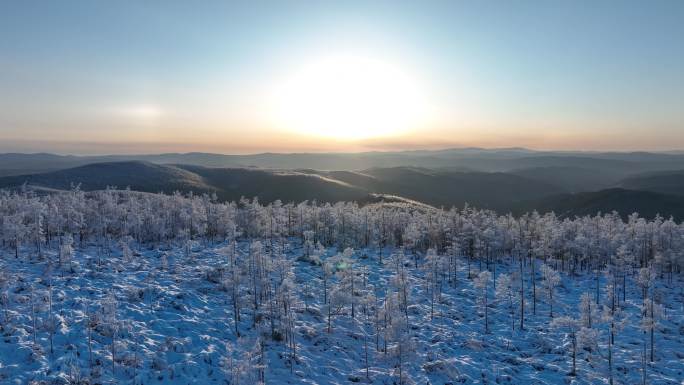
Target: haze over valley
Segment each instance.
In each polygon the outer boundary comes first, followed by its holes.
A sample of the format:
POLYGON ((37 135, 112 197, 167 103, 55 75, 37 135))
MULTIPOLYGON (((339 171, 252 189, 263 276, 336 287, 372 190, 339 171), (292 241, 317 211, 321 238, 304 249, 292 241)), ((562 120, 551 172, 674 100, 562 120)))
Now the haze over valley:
POLYGON ((148 192, 214 194, 222 201, 257 198, 263 203, 315 201, 321 202, 354 201, 362 203, 405 199, 443 208, 471 206, 495 210, 500 213, 553 212, 564 218, 616 211, 624 217, 636 211, 650 218, 657 216, 681 219, 684 212, 684 155, 675 153, 623 152, 552 152, 521 149, 490 149, 468 148, 431 151, 352 153, 322 153, 231 155, 199 153, 144 155, 64 156, 49 154, 0 154, 0 187, 17 188, 25 185, 41 189, 66 190, 76 186, 85 191, 101 190, 109 187, 148 192))

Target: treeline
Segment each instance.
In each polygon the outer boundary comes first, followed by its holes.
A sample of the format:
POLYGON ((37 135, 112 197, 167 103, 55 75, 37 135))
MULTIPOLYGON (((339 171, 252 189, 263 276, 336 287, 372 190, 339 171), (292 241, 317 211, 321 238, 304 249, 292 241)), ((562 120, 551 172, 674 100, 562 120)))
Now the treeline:
POLYGON ((610 265, 642 267, 655 263, 663 274, 681 271, 684 241, 684 225, 659 217, 649 221, 633 213, 626 222, 615 213, 562 220, 552 213, 542 215, 535 212, 516 217, 468 207, 446 210, 401 203, 380 203, 361 206, 355 203, 345 202, 319 204, 315 202, 260 204, 257 199, 224 203, 209 195, 151 194, 108 189, 103 191, 84 192, 76 188, 69 192, 39 195, 29 190, 20 192, 0 191, 0 236, 4 247, 11 247, 19 258, 20 245, 33 246, 39 255, 43 247, 61 243, 68 236, 81 246, 89 244, 104 245, 130 238, 141 245, 181 244, 189 240, 213 242, 226 240, 295 238, 324 246, 363 248, 406 247, 418 260, 430 248, 440 253, 451 250, 487 267, 503 258, 518 256, 553 260, 561 270, 597 269, 610 265))

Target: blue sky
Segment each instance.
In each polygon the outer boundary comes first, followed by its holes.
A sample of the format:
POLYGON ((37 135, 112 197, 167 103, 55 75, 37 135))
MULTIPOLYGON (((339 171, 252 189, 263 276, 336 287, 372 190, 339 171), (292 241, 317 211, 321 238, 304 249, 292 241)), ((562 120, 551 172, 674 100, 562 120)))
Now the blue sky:
MULTIPOLYGON (((209 151, 229 153, 264 151, 338 151, 459 146, 522 146, 553 149, 684 149, 684 2, 659 0, 648 2, 615 1, 329 2, 297 2, 6 1, 0 3, 0 138, 0 151, 113 152, 209 151), (279 126, 270 109, 270 94, 279 84, 321 57, 367 57, 410 75, 431 108, 429 119, 397 134, 354 139, 325 136, 326 122, 320 122, 321 137, 279 126)), ((360 84, 358 94, 366 92, 360 84)))

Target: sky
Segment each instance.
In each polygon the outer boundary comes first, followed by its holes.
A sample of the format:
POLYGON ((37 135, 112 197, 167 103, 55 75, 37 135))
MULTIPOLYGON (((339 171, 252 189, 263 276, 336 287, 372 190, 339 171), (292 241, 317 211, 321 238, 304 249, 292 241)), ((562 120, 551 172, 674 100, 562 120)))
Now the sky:
POLYGON ((208 152, 225 153, 398 150, 472 146, 572 150, 684 150, 684 1, 379 1, 249 1, 22 1, 0 1, 0 152, 111 153, 208 152))

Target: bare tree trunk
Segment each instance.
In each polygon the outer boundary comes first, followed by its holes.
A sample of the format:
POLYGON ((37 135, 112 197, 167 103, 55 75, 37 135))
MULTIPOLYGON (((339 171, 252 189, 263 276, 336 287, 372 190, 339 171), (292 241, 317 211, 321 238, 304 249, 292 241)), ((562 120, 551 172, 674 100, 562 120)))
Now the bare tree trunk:
POLYGON ((52 354, 54 353, 53 348, 54 325, 54 320, 52 308, 52 280, 50 279, 48 296, 49 304, 49 317, 50 323, 49 327, 50 349, 50 353, 52 354))
POLYGON ((609 385, 613 385, 613 371, 612 366, 613 368, 612 355, 612 343, 613 345, 612 336, 613 333, 612 328, 612 324, 611 327, 611 337, 609 337, 608 351, 609 381, 609 385))
POLYGON ((533 291, 533 314, 536 315, 536 280, 535 267, 536 261, 531 256, 531 276, 533 291))
POLYGON ((654 362, 654 331, 655 327, 654 322, 655 324, 654 311, 654 297, 655 287, 652 291, 652 298, 650 302, 651 321, 650 326, 650 362, 654 362))
POLYGON ((92 355, 92 327, 90 324, 90 320, 88 326, 87 324, 88 332, 88 342, 89 362, 89 367, 91 370, 93 366, 92 355))
POLYGON ((520 257, 520 305, 521 303, 520 310, 520 330, 524 330, 524 309, 525 303, 524 298, 525 300, 524 289, 524 280, 523 259, 524 258, 520 257))
POLYGON ((488 320, 488 300, 487 289, 485 286, 484 298, 485 318, 485 333, 488 334, 489 334, 488 320))
POLYGON ((574 376, 576 375, 576 346, 577 344, 576 335, 574 331, 572 334, 572 350, 573 348, 572 355, 572 368, 571 375, 574 376))
POLYGON ((115 346, 116 330, 116 326, 114 326, 113 329, 112 336, 112 340, 110 350, 111 350, 112 368, 112 377, 115 378, 115 346))
POLYGON ((37 331, 36 320, 35 308, 34 293, 33 287, 31 286, 30 298, 31 304, 31 314, 33 329, 33 345, 36 346, 36 335, 37 331))

